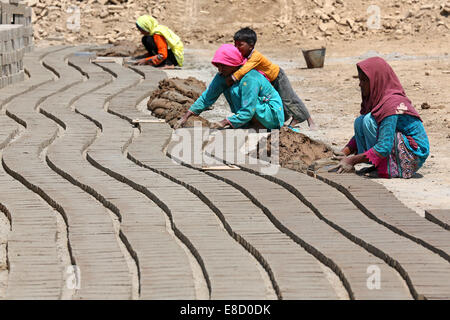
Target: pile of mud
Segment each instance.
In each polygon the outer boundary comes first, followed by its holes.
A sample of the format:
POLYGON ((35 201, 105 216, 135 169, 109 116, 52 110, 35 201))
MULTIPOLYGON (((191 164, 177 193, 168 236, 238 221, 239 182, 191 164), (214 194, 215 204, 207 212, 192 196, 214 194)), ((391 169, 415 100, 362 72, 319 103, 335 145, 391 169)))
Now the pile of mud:
MULTIPOLYGON (((333 155, 332 148, 322 142, 316 141, 301 133, 294 132, 287 128, 284 127, 280 129, 279 136, 279 164, 283 167, 299 171, 304 171, 307 169, 311 169, 316 170, 326 165, 338 164, 337 162, 330 159, 333 155)), ((269 135, 267 146, 268 144, 268 155, 270 155, 271 140, 269 135)))
MULTIPOLYGON (((206 84, 203 82, 192 77, 186 79, 174 78, 162 80, 159 84, 159 89, 153 92, 149 99, 147 106, 148 108, 156 117, 164 119, 172 128, 176 123, 187 111, 190 107, 206 89, 206 84)), ((210 122, 203 118, 202 117, 193 115, 188 120, 183 127, 193 127, 195 121, 200 121, 204 127, 205 126, 210 127, 210 122)))
POLYGON ((122 41, 117 43, 113 46, 109 48, 97 52, 97 56, 108 57, 134 57, 146 54, 147 50, 141 45, 139 45, 135 42, 129 41, 122 41))

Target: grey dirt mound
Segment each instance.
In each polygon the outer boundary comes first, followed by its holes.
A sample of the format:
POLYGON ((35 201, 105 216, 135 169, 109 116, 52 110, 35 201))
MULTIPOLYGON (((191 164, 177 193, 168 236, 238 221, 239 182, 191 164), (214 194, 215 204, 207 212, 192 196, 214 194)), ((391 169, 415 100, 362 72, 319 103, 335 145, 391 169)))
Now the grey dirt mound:
MULTIPOLYGON (((185 79, 175 78, 162 80, 159 84, 159 89, 152 94, 148 102, 148 108, 156 117, 164 119, 167 123, 173 127, 180 118, 186 113, 189 108, 202 93, 206 88, 206 84, 192 77, 185 79)), ((210 127, 210 122, 203 118, 202 117, 193 115, 188 120, 183 127, 193 127, 195 121, 200 121, 203 126, 210 127)))

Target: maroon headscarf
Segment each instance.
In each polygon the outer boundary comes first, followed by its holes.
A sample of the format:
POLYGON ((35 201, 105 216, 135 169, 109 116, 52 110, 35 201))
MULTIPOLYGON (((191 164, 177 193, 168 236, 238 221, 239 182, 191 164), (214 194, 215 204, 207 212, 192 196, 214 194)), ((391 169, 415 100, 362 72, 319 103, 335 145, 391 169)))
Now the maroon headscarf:
POLYGON ((361 106, 361 114, 366 114, 370 112, 379 125, 385 117, 397 114, 403 114, 415 116, 421 120, 419 114, 412 105, 411 101, 407 97, 399 80, 392 68, 385 60, 379 57, 372 57, 358 63, 357 66, 365 73, 369 80, 370 84, 370 93, 369 97, 363 99, 361 106))

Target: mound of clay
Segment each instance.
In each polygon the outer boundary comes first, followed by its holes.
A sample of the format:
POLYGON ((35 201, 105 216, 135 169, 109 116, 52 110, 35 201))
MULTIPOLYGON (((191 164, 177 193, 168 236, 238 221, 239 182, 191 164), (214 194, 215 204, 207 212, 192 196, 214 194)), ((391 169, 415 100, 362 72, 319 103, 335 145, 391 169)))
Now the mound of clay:
MULTIPOLYGON (((333 152, 330 147, 323 143, 316 141, 301 133, 297 133, 287 128, 284 127, 280 129, 279 142, 279 162, 281 166, 287 168, 299 171, 303 171, 312 167, 316 170, 316 167, 334 163, 335 162, 327 160, 333 156, 333 152)), ((269 136, 268 147, 269 151, 268 154, 270 154, 270 138, 269 136)))
POLYGON ((98 56, 107 57, 133 57, 146 54, 147 53, 146 49, 142 46, 130 41, 121 41, 115 45, 110 48, 104 50, 97 53, 98 56))
MULTIPOLYGON (((162 80, 159 84, 159 89, 152 94, 147 104, 148 108, 156 117, 164 119, 167 123, 173 127, 180 118, 186 113, 189 108, 198 98, 206 88, 206 84, 190 76, 188 79, 183 79, 175 78, 162 80)), ((195 121, 200 121, 203 126, 210 126, 209 121, 199 116, 192 115, 184 125, 184 127, 193 127, 195 121)))

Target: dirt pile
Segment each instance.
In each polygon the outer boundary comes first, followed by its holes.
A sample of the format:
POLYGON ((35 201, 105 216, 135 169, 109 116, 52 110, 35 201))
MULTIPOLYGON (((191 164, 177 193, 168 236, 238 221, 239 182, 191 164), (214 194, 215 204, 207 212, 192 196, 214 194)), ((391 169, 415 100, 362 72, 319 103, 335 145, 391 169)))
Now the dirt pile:
MULTIPOLYGON (((154 92, 149 99, 147 106, 148 108, 156 117, 164 119, 167 123, 173 127, 180 118, 186 113, 189 108, 198 98, 206 88, 206 84, 190 76, 188 79, 183 79, 175 78, 162 80, 159 85, 159 89, 154 92)), ((195 121, 200 121, 203 126, 210 126, 209 121, 199 116, 192 115, 185 124, 184 127, 193 127, 195 121)))
MULTIPOLYGON (((287 128, 284 127, 279 130, 279 164, 283 167, 299 171, 303 171, 309 168, 316 169, 322 166, 332 164, 337 164, 337 162, 329 159, 333 156, 333 152, 330 147, 323 143, 316 141, 301 133, 297 133, 287 128)), ((269 135, 267 146, 268 146, 268 156, 270 154, 271 139, 269 135)))
POLYGON ((109 57, 107 56, 116 57, 134 57, 146 54, 147 50, 142 46, 138 45, 138 43, 129 41, 121 41, 116 44, 110 48, 97 52, 97 56, 109 57))
POLYGON ((268 44, 273 43, 302 44, 307 40, 349 40, 372 36, 399 38, 421 34, 428 34, 432 36, 447 34, 450 28, 449 14, 450 10, 450 0, 401 0, 397 1, 383 0, 377 1, 375 7, 369 1, 351 0, 233 0, 226 1, 196 0, 91 0, 84 1, 70 0, 55 1, 51 0, 28 0, 27 2, 33 9, 34 34, 37 44, 41 40, 47 40, 68 43, 93 42, 102 43, 115 43, 126 40, 139 43, 140 34, 135 27, 136 18, 144 14, 150 14, 179 34, 185 44, 204 43, 220 43, 231 41, 235 31, 244 26, 251 26, 256 30, 261 41, 268 44))

